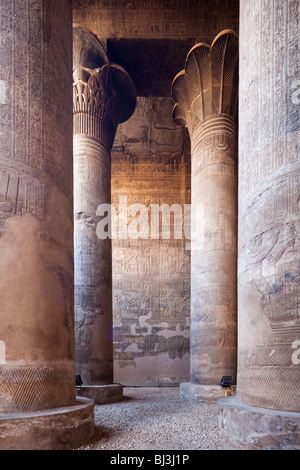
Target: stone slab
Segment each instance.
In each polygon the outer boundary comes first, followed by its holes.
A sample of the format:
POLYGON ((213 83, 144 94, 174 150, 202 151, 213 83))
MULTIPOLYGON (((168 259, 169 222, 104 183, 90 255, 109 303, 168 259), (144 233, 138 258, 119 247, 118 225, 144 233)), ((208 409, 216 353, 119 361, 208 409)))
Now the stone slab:
POLYGON ((77 387, 77 395, 88 398, 92 400, 96 404, 105 404, 117 402, 123 400, 123 386, 120 384, 110 384, 106 385, 101 385, 85 386, 77 387))
POLYGON ((0 416, 0 450, 67 450, 77 447, 94 436, 94 405, 92 401, 86 398, 81 397, 77 397, 76 402, 73 406, 26 413, 4 414, 0 416))
MULTIPOLYGON (((218 400, 225 397, 225 393, 221 386, 215 385, 206 385, 196 384, 189 382, 185 382, 180 384, 180 394, 181 398, 191 400, 195 399, 202 400, 204 399, 209 400, 218 400)), ((232 387, 232 393, 235 393, 235 389, 236 388, 232 387)))
POLYGON ((218 402, 219 409, 218 416, 219 430, 231 440, 246 445, 254 450, 300 450, 300 413, 279 411, 261 408, 253 407, 243 404, 239 398, 235 396, 221 399, 218 402))

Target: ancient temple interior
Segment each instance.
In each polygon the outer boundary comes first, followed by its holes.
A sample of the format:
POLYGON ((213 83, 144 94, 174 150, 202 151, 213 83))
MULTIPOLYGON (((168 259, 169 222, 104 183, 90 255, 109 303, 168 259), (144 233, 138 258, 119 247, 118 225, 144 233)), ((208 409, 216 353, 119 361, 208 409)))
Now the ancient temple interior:
POLYGON ((0 450, 29 449, 56 450, 74 448, 94 437, 94 407, 123 402, 125 387, 165 387, 188 402, 207 399, 218 404, 218 431, 232 441, 254 449, 300 450, 300 1, 294 0, 0 0, 0 450))

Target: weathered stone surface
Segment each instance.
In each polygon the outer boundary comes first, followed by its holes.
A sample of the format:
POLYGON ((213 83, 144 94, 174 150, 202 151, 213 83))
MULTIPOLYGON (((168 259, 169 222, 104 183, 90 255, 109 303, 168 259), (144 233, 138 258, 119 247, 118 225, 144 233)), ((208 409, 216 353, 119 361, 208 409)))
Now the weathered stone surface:
POLYGON ((238 43, 236 33, 226 30, 217 36, 211 46, 201 43, 194 46, 187 56, 185 69, 175 77, 172 87, 172 95, 175 102, 173 113, 175 122, 187 128, 191 138, 192 180, 191 192, 192 212, 191 272, 191 369, 190 374, 192 384, 211 385, 219 385, 222 375, 229 375, 235 384, 236 370, 236 301, 237 209, 237 98, 238 43))
POLYGON ((300 136, 299 123, 299 104, 293 97, 293 85, 299 76, 299 33, 300 29, 299 2, 295 1, 275 3, 242 1, 241 6, 241 32, 240 103, 239 158, 239 261, 238 274, 239 296, 239 362, 238 391, 242 401, 248 405, 287 411, 300 411, 300 370, 297 355, 297 343, 300 339, 300 273, 299 268, 300 238, 299 196, 300 178, 299 149, 300 136), (259 35, 253 25, 260 25, 259 35))
MULTIPOLYGON (((189 205, 190 171, 190 163, 186 155, 165 153, 136 153, 131 157, 112 152, 112 186, 113 190, 112 203, 118 209, 121 201, 119 197, 126 197, 128 210, 137 202, 147 208, 148 225, 147 238, 114 239, 112 244, 113 264, 114 353, 114 368, 116 380, 124 384, 145 385, 177 384, 188 378, 189 362, 190 260, 189 239, 185 237, 183 219, 180 227, 183 235, 182 239, 174 239, 174 230, 173 221, 170 227, 170 239, 162 239, 162 223, 158 228, 157 239, 151 239, 151 222, 154 213, 153 205, 165 203, 170 209, 174 202, 183 213, 185 203, 189 205)), ((146 151, 152 144, 147 140, 144 145, 146 151)), ((174 219, 171 213, 170 220, 174 219)))
POLYGON ((84 24, 92 30, 100 40, 115 37, 137 38, 194 37, 206 41, 211 42, 219 31, 223 29, 238 26, 239 3, 234 0, 213 0, 208 3, 204 0, 154 0, 135 0, 131 1, 125 0, 73 0, 73 18, 75 24, 84 24), (100 17, 102 21, 96 21, 100 17))
POLYGON ((38 410, 71 405, 75 400, 74 377, 73 247, 72 184, 72 121, 69 116, 72 111, 72 96, 70 90, 72 56, 71 2, 66 0, 54 5, 51 1, 16 2, 8 1, 1 2, 0 11, 1 20, 0 43, 0 76, 3 92, 0 108, 0 218, 1 222, 0 239, 0 296, 1 300, 0 337, 5 347, 0 366, 0 382, 1 412, 38 410))
POLYGON ((76 401, 74 351, 73 216, 72 121, 72 96, 70 88, 72 73, 72 20, 71 1, 65 0, 54 4, 50 1, 3 1, 0 6, 1 29, 0 34, 0 79, 1 89, 0 112, 0 218, 1 222, 0 237, 0 296, 1 300, 0 321, 1 354, 0 359, 0 448, 12 450, 33 449, 62 449, 79 444, 93 433, 93 403, 76 401))
POLYGON ((253 1, 241 1, 240 92, 239 149, 239 221, 238 308, 239 314, 237 399, 220 401, 219 424, 228 437, 250 444, 259 449, 300 449, 300 403, 299 340, 300 336, 299 307, 299 233, 300 229, 299 208, 299 179, 300 175, 299 154, 299 101, 294 93, 299 75, 299 2, 295 1, 274 3, 253 1))
POLYGON ((245 404, 237 397, 230 397, 218 400, 219 409, 218 420, 220 430, 233 441, 243 444, 248 448, 254 450, 300 450, 300 413, 292 412, 279 411, 249 406, 245 404))
POLYGON ((0 450, 63 450, 75 448, 94 436, 94 405, 92 401, 86 398, 78 397, 73 406, 61 408, 41 411, 0 415, 0 450))
MULTIPOLYGON (((183 215, 184 205, 190 203, 190 168, 189 145, 185 140, 183 131, 172 122, 172 102, 171 98, 145 97, 138 97, 136 110, 131 119, 118 127, 112 154, 112 203, 118 210, 125 196, 128 210, 138 203, 147 211, 148 230, 145 238, 114 239, 112 244, 113 260, 114 359, 115 380, 124 384, 142 385, 173 385, 187 379, 189 367, 190 255, 190 238, 184 234, 188 232, 190 220, 189 216, 180 223, 182 239, 175 239, 173 216, 170 212, 170 239, 162 239, 162 222, 159 223, 158 232, 153 233, 150 222, 154 220, 154 205, 166 204, 169 209, 174 203, 183 215)), ((128 223, 135 217, 129 217, 128 223)))
POLYGON ((84 135, 75 135, 74 140, 74 186, 76 190, 74 196, 74 240, 75 262, 75 348, 76 370, 86 385, 113 383, 112 315, 112 272, 111 239, 101 240, 97 237, 96 228, 99 217, 96 216, 97 208, 100 203, 109 203, 111 170, 110 165, 110 155, 101 142, 84 135))
POLYGON ((94 32, 104 46, 110 61, 120 64, 129 73, 135 84, 138 96, 148 97, 152 96, 163 97, 170 97, 170 85, 175 75, 181 68, 187 54, 193 45, 201 41, 211 43, 219 31, 230 28, 238 31, 239 9, 239 0, 215 0, 208 2, 204 0, 148 0, 120 1, 116 0, 102 1, 79 0, 73 2, 73 19, 75 24, 85 26, 94 32))
POLYGON ((86 386, 113 384, 112 312, 112 271, 111 236, 102 238, 97 231, 97 223, 101 220, 97 208, 101 205, 109 206, 111 202, 111 160, 110 153, 118 124, 129 118, 134 111, 135 101, 135 90, 130 78, 122 68, 109 63, 101 45, 92 34, 82 29, 75 28, 73 48, 73 88, 74 178, 75 248, 75 290, 76 368, 86 386))
POLYGON ((107 385, 101 385, 85 386, 77 387, 77 395, 91 399, 95 404, 105 404, 117 402, 122 401, 123 397, 123 387, 121 384, 111 383, 107 385))
POLYGON ((224 393, 221 386, 215 385, 203 385, 195 383, 189 382, 185 382, 187 383, 182 382, 180 386, 180 394, 181 398, 189 400, 192 399, 201 400, 205 399, 206 400, 216 400, 224 398, 224 393))

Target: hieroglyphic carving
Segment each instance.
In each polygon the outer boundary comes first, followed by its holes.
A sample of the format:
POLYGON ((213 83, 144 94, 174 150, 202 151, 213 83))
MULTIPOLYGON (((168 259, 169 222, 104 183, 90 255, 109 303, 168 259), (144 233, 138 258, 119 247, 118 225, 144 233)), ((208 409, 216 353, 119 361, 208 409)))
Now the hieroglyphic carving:
POLYGON ((240 204, 239 211, 239 280, 240 342, 243 346, 239 354, 240 374, 240 394, 243 401, 251 405, 283 410, 298 411, 300 404, 298 391, 300 381, 299 370, 292 360, 293 349, 291 344, 299 339, 300 298, 299 255, 299 144, 300 140, 299 125, 299 108, 292 98, 292 84, 299 75, 299 44, 297 38, 299 34, 299 2, 293 0, 284 3, 262 1, 243 2, 241 12, 241 25, 244 39, 240 46, 243 65, 240 77, 240 112, 243 117, 240 122, 239 169, 240 204), (253 27, 260 24, 259 35, 253 27))
POLYGON ((192 218, 193 235, 191 243, 191 382, 212 385, 217 383, 221 370, 234 378, 236 374, 236 291, 237 219, 236 215, 237 205, 237 98, 238 40, 235 32, 227 30, 220 33, 210 46, 204 43, 196 44, 187 55, 185 67, 175 78, 172 85, 172 95, 174 100, 173 117, 176 123, 188 130, 191 139, 192 179, 191 189, 192 209, 197 210, 197 205, 201 205, 203 214, 197 225, 192 218))
MULTIPOLYGON (((254 188, 258 180, 262 180, 289 163, 297 162, 299 139, 294 131, 299 128, 298 107, 292 100, 292 85, 297 76, 297 56, 298 44, 294 30, 298 28, 299 14, 297 1, 290 1, 287 6, 286 15, 281 10, 281 5, 268 2, 264 0, 259 10, 253 5, 249 7, 249 14, 257 24, 266 25, 260 31, 259 35, 252 34, 249 24, 244 27, 249 38, 250 50, 249 55, 244 60, 245 66, 249 72, 249 84, 251 81, 251 98, 264 106, 249 109, 247 114, 240 124, 242 129, 241 138, 242 146, 255 157, 241 162, 241 166, 247 171, 248 177, 242 181, 241 189, 243 198, 246 192, 254 188), (276 45, 274 48, 273 36, 275 25, 276 20, 276 45), (264 43, 264 54, 258 54, 259 46, 264 43), (259 81, 254 78, 259 67, 261 76, 259 81), (259 156, 263 153, 265 157, 262 163, 259 156), (282 64, 286 64, 286 69, 282 69, 282 64)), ((241 99, 243 99, 245 91, 241 90, 241 99)))
MULTIPOLYGON (((129 5, 127 0, 101 0, 101 7, 104 11, 107 10, 114 10, 118 7, 125 7, 131 10, 135 9, 140 10, 150 10, 151 14, 157 10, 171 9, 171 11, 174 9, 180 9, 184 7, 188 10, 196 8, 199 8, 199 0, 153 0, 150 2, 146 0, 131 0, 129 5)), ((215 10, 222 7, 222 3, 220 3, 220 0, 211 0, 211 8, 215 10)), ((81 5, 82 1, 74 0, 74 9, 81 5)), ((232 6, 235 4, 233 2, 232 6)))
POLYGON ((4 0, 0 6, 1 27, 0 32, 0 80, 1 86, 0 117, 0 230, 2 251, 7 256, 1 256, 1 308, 0 335, 6 346, 6 363, 0 367, 1 411, 32 410, 64 406, 72 403, 75 398, 72 343, 73 310, 72 207, 73 198, 72 157, 72 96, 69 83, 72 75, 71 60, 71 1, 65 0, 55 5, 48 1, 30 0, 4 0), (35 287, 24 294, 24 281, 25 277, 35 287), (48 300, 54 297, 59 300, 54 310, 48 300), (47 295, 42 302, 43 290, 47 284, 47 295), (10 311, 14 305, 12 327, 10 311), (33 361, 37 357, 41 358, 38 364, 33 361), (11 339, 11 328, 15 336, 11 339))
POLYGON ((164 98, 163 97, 137 97, 137 105, 134 113, 130 120, 120 125, 117 130, 116 137, 113 148, 113 152, 122 151, 132 154, 143 153, 175 152, 182 147, 182 142, 183 130, 181 129, 172 122, 172 99, 169 97, 164 98))
MULTIPOLYGON (((185 250, 185 240, 175 240, 172 234, 170 240, 162 240, 162 225, 160 224, 158 239, 136 240, 113 240, 112 246, 113 262, 113 297, 114 333, 114 358, 119 372, 119 379, 126 382, 128 378, 126 372, 127 366, 136 366, 136 361, 155 359, 167 353, 172 363, 176 357, 182 359, 189 351, 190 291, 190 252, 185 250)), ((182 163, 186 157, 179 153, 171 154, 167 152, 163 154, 141 154, 137 152, 128 156, 114 151, 112 158, 112 202, 118 210, 119 196, 126 195, 128 207, 138 202, 147 208, 151 218, 151 205, 161 203, 172 204, 189 202, 186 198, 186 193, 190 186, 190 165, 182 163), (185 179, 182 172, 187 172, 185 179)), ((135 381, 146 380, 137 369, 135 381)), ((150 106, 151 101, 147 98, 143 103, 150 106)), ((142 114, 147 115, 147 109, 143 107, 142 114)), ((174 362, 174 374, 177 366, 174 362)), ((182 373, 178 368, 178 375, 182 373)))
POLYGON ((109 62, 101 44, 91 32, 81 28, 73 28, 73 103, 74 165, 74 209, 75 213, 74 236, 75 276, 75 345, 77 369, 84 381, 90 385, 109 384, 113 383, 113 364, 111 335, 112 327, 112 275, 111 242, 110 238, 102 239, 98 234, 96 227, 100 217, 97 210, 98 206, 111 203, 111 158, 110 153, 118 124, 127 120, 134 111, 136 98, 133 82, 123 68, 109 62))
MULTIPOLYGON (((52 76, 51 71, 52 63, 44 63, 44 69, 49 71, 43 75, 43 66, 37 67, 37 63, 42 64, 47 51, 42 39, 43 34, 43 26, 42 21, 43 13, 38 1, 34 0, 23 2, 16 0, 15 2, 7 1, 7 11, 14 19, 13 23, 2 13, 2 26, 5 33, 0 37, 0 80, 2 84, 2 97, 0 107, 1 122, 0 127, 1 149, 0 163, 5 168, 9 160, 18 171, 7 170, 7 175, 11 175, 9 183, 9 192, 18 191, 13 196, 12 209, 5 214, 16 215, 28 212, 41 219, 42 213, 45 209, 44 200, 44 191, 46 183, 37 182, 36 175, 42 175, 46 182, 52 180, 58 184, 62 183, 62 190, 70 197, 69 185, 70 163, 63 153, 68 145, 66 132, 57 133, 54 137, 52 125, 45 126, 43 122, 48 119, 54 122, 57 117, 54 113, 55 100, 59 103, 69 102, 60 98, 60 86, 47 87, 46 82, 52 76), (18 35, 22 33, 26 36, 26 40, 18 42, 18 35), (18 189, 13 189, 14 184, 18 189)), ((7 202, 3 194, 4 188, 2 188, 2 202, 7 202)), ((66 106, 62 103, 62 113, 66 112, 66 106)), ((2 182, 3 184, 4 173, 2 173, 2 182)))
POLYGON ((0 236, 4 230, 6 220, 14 215, 22 215, 26 213, 29 213, 35 216, 39 220, 44 220, 45 192, 45 185, 34 178, 25 178, 8 171, 0 170, 0 236))
POLYGON ((226 27, 238 27, 238 4, 233 0, 226 3, 226 12, 222 0, 215 0, 208 5, 204 0, 192 1, 165 1, 165 0, 150 2, 140 0, 128 3, 116 1, 93 3, 93 10, 87 8, 87 0, 83 2, 75 2, 73 9, 75 23, 81 23, 84 13, 84 19, 99 37, 136 37, 140 38, 167 37, 181 37, 186 36, 191 37, 200 35, 206 40, 212 40, 216 32, 226 27), (101 22, 96 20, 97 16, 101 17, 101 22))

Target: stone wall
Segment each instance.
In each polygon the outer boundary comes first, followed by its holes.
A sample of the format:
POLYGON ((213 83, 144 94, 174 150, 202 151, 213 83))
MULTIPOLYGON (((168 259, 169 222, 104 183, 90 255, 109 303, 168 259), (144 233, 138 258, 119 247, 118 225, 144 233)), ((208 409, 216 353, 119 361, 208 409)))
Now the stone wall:
POLYGON ((73 0, 73 21, 78 24, 83 23, 89 27, 102 41, 112 37, 127 38, 161 38, 172 37, 177 39, 185 37, 195 37, 198 41, 211 42, 217 33, 223 29, 238 27, 238 16, 239 2, 235 0, 182 0, 73 0))
MULTIPOLYGON (((113 291, 115 380, 124 383, 141 383, 154 384, 177 383, 186 378, 189 368, 190 263, 189 241, 185 236, 184 230, 188 228, 182 219, 181 230, 182 238, 174 239, 174 223, 178 214, 170 216, 170 239, 163 239, 162 226, 162 214, 159 229, 158 239, 153 239, 154 233, 150 226, 155 222, 154 204, 166 204, 170 208, 174 203, 184 214, 184 204, 190 204, 190 164, 189 149, 184 148, 184 133, 171 122, 172 102, 167 98, 138 98, 136 111, 131 121, 120 126, 115 143, 115 150, 112 156, 112 203, 117 208, 122 201, 120 197, 126 198, 128 209, 134 208, 133 204, 139 204, 147 210, 148 229, 143 238, 135 239, 135 231, 126 239, 116 239, 113 243, 113 291)), ((134 221, 134 209, 132 218, 128 222, 134 221)))

